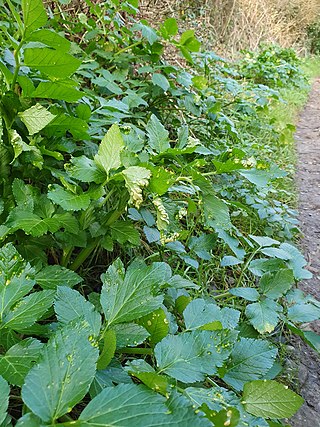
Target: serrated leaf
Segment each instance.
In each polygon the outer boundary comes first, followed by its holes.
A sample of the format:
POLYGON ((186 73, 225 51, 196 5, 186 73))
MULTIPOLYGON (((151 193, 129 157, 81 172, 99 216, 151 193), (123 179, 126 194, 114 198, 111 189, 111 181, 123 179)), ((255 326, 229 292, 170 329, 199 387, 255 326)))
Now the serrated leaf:
POLYGON ((44 25, 47 21, 47 15, 42 0, 22 0, 21 5, 22 6, 23 18, 26 31, 26 34, 28 34, 44 25))
POLYGON ((31 98, 37 98, 63 100, 67 102, 75 102, 84 96, 84 93, 73 87, 64 84, 59 82, 41 82, 37 87, 30 95, 31 98))
POLYGON ((0 371, 2 375, 10 384, 15 385, 22 386, 24 382, 25 377, 33 365, 38 359, 43 345, 38 339, 28 338, 16 344, 9 349, 4 355, 0 356, 0 371))
POLYGON ((117 343, 117 347, 120 348, 131 346, 136 346, 144 342, 150 335, 148 331, 143 327, 137 324, 133 323, 127 323, 123 324, 115 325, 112 328, 116 334, 117 343))
POLYGON ((264 418, 275 418, 273 419, 290 418, 295 414, 304 402, 303 398, 295 393, 286 386, 275 381, 271 380, 258 381, 253 381, 245 384, 243 392, 243 405, 248 412, 256 416, 260 416, 264 418))
POLYGON ((44 289, 55 289, 59 286, 64 286, 73 287, 78 284, 83 280, 78 274, 73 271, 63 267, 59 265, 49 265, 44 268, 37 273, 35 277, 36 283, 40 285, 44 289))
POLYGON ((291 257, 291 255, 287 252, 284 250, 280 248, 268 247, 264 248, 262 248, 261 251, 264 255, 266 255, 270 257, 277 258, 284 260, 289 260, 291 257))
POLYGON ((259 283, 259 287, 262 293, 268 297, 268 298, 275 299, 279 298, 285 294, 291 288, 294 283, 294 278, 293 273, 291 269, 281 269, 275 273, 267 273, 262 276, 259 283))
POLYGON ((95 163, 107 174, 112 170, 118 169, 122 164, 121 157, 120 155, 125 147, 124 141, 122 136, 118 125, 114 124, 110 128, 99 146, 98 153, 94 158, 95 163))
POLYGON ((64 189, 60 186, 56 184, 50 186, 48 193, 48 198, 60 206, 67 211, 73 211, 84 210, 88 208, 90 204, 90 195, 86 193, 79 194, 75 194, 69 191, 64 189))
POLYGON ((44 290, 42 291, 36 292, 24 298, 16 304, 12 310, 8 312, 8 314, 3 317, 3 323, 5 327, 18 331, 22 330, 32 325, 44 315, 48 309, 52 306, 55 292, 48 290, 44 290))
POLYGON ((263 377, 273 365, 278 350, 266 341, 247 338, 241 338, 240 341, 235 344, 230 357, 227 367, 227 371, 223 379, 228 384, 237 390, 242 390, 244 384, 249 381, 259 379, 263 377))
POLYGON ((127 242, 131 243, 133 245, 138 246, 140 243, 140 235, 138 231, 130 221, 117 221, 110 226, 112 239, 118 241, 118 243, 123 244, 127 242))
POLYGON ((233 342, 236 338, 237 334, 231 333, 227 331, 194 331, 176 335, 169 335, 156 345, 154 351, 158 368, 158 373, 165 373, 184 383, 191 383, 204 380, 205 375, 214 375, 217 371, 217 367, 221 367, 223 363, 228 357, 232 349, 233 342))
POLYGON ((9 398, 10 388, 8 384, 2 376, 0 376, 0 424, 2 424, 6 418, 7 416, 7 411, 9 403, 9 398))
POLYGON ((236 296, 240 297, 248 301, 256 301, 259 299, 260 295, 258 291, 254 288, 244 287, 236 287, 238 288, 233 288, 229 290, 229 293, 236 296))
POLYGON ((30 135, 33 135, 39 132, 49 124, 56 116, 51 113, 44 107, 39 104, 37 104, 19 114, 18 114, 23 123, 25 124, 28 130, 30 135))
POLYGON ((58 330, 50 339, 48 343, 43 350, 40 362, 32 368, 25 380, 22 390, 22 398, 24 402, 32 412, 41 418, 46 423, 54 421, 65 414, 85 396, 94 377, 98 355, 98 349, 92 346, 88 339, 89 334, 86 328, 78 324, 78 326, 68 326, 61 330, 58 330))
POLYGON ((70 176, 79 180, 82 182, 94 182, 98 184, 104 182, 106 178, 104 172, 100 170, 94 161, 90 159, 85 156, 81 156, 77 157, 73 157, 71 160, 71 163, 66 165, 65 167, 70 176))
POLYGON ((48 232, 48 225, 44 219, 33 213, 25 210, 24 211, 22 207, 18 207, 12 211, 9 215, 7 219, 6 225, 11 228, 11 232, 20 229, 24 231, 25 233, 34 237, 40 237, 48 232))
POLYGON ((195 415, 193 411, 189 412, 190 407, 185 411, 184 405, 177 405, 178 408, 171 404, 169 409, 166 405, 166 399, 162 396, 141 385, 129 384, 121 384, 115 387, 110 387, 106 388, 90 402, 80 415, 79 420, 74 427, 95 427, 122 426, 131 424, 137 427, 150 427, 163 426, 186 427, 207 427, 211 424, 195 415))
POLYGON ((160 308, 155 311, 139 319, 138 318, 138 323, 143 326, 147 330, 150 335, 149 339, 151 344, 154 345, 161 341, 164 337, 168 335, 169 331, 169 322, 166 315, 165 311, 161 308, 160 308))
POLYGON ((89 328, 94 336, 98 336, 101 328, 101 316, 95 309, 94 305, 88 301, 77 291, 65 286, 58 286, 54 306, 58 321, 65 325, 76 320, 82 320, 86 321, 89 328))
MULTIPOLYGON (((37 41, 46 44, 46 45, 58 50, 62 52, 67 52, 69 51, 71 46, 71 42, 66 38, 60 35, 54 31, 49 29, 40 29, 40 30, 32 32, 33 33, 28 36, 28 41, 37 41)), ((30 0, 31 3, 32 0, 30 0)))
POLYGON ((130 265, 125 273, 122 262, 119 259, 108 268, 106 273, 101 276, 103 283, 101 294, 101 303, 106 319, 108 325, 132 321, 155 310, 162 304, 163 296, 154 296, 153 291, 155 286, 162 282, 167 275, 167 265, 164 263, 155 263, 149 266, 139 262, 134 262, 130 265))
POLYGON ((122 172, 123 178, 124 176, 126 186, 128 190, 130 197, 129 203, 132 203, 138 210, 143 201, 142 189, 148 185, 151 174, 150 170, 143 167, 137 166, 130 166, 122 172))
POLYGON ((164 152, 170 148, 169 137, 169 133, 162 124, 156 116, 152 114, 150 119, 147 124, 146 129, 148 136, 148 142, 150 147, 158 153, 164 152))
POLYGON ((27 48, 24 52, 24 62, 28 67, 35 68, 46 75, 58 78, 67 78, 77 70, 81 63, 81 61, 70 55, 61 51, 48 48, 27 48))
POLYGON ((265 300, 251 304, 246 307, 245 313, 250 322, 259 333, 269 333, 274 330, 278 323, 279 316, 278 312, 282 311, 282 307, 274 301, 268 298, 265 299, 265 300))
POLYGON ((222 329, 220 308, 215 304, 211 303, 207 303, 202 299, 195 299, 190 302, 186 308, 183 313, 185 324, 187 330, 194 330, 199 328, 207 324, 211 324, 216 321, 216 329, 222 329))
POLYGON ((203 208, 205 220, 205 225, 213 228, 220 227, 223 229, 229 229, 231 226, 231 222, 228 207, 224 201, 213 195, 206 195, 203 199, 203 208))

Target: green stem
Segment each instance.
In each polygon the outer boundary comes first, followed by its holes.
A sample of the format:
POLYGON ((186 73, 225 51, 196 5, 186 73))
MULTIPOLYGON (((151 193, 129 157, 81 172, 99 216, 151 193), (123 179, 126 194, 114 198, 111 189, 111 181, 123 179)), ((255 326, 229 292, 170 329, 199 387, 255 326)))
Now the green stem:
POLYGON ((250 256, 244 266, 241 272, 239 279, 237 283, 237 287, 239 287, 241 284, 244 274, 250 263, 256 254, 262 248, 260 247, 254 251, 250 256))
POLYGON ((125 51, 129 50, 138 45, 141 44, 141 40, 139 41, 134 43, 126 47, 121 49, 114 54, 114 56, 117 56, 124 52, 127 52, 125 51))
POLYGON ((153 349, 151 348, 136 348, 128 347, 130 348, 126 348, 118 349, 117 352, 125 354, 138 354, 145 355, 143 354, 149 355, 153 354, 153 349))
POLYGON ((16 82, 18 77, 19 71, 21 66, 20 59, 20 51, 24 43, 24 40, 23 37, 14 53, 15 65, 16 63, 15 69, 12 80, 11 87, 12 91, 14 91, 16 82))
POLYGON ((74 246, 69 246, 71 247, 66 248, 63 252, 60 263, 61 266, 66 267, 68 264, 74 248, 74 246))
POLYGON ((96 247, 97 245, 97 241, 93 241, 95 242, 92 242, 85 248, 79 253, 69 268, 74 271, 76 271, 90 255, 96 247))

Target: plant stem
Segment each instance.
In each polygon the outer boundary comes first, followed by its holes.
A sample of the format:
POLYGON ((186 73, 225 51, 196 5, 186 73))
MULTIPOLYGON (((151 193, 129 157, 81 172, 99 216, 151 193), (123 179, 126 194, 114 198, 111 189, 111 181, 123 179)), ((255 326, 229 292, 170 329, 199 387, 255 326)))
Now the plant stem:
POLYGON ((237 283, 237 287, 239 287, 243 278, 243 276, 247 268, 252 260, 256 254, 261 248, 261 246, 254 251, 253 252, 248 259, 243 268, 240 275, 239 279, 237 283))
POLYGON ((11 87, 12 91, 14 91, 16 82, 18 77, 18 75, 20 68, 21 64, 20 63, 20 51, 24 43, 24 39, 23 37, 14 53, 14 57, 16 65, 12 80, 11 87))
POLYGON ((76 271, 82 264, 90 255, 96 247, 97 245, 97 241, 93 241, 95 242, 91 242, 87 247, 82 250, 81 251, 70 266, 69 268, 74 271, 76 271))

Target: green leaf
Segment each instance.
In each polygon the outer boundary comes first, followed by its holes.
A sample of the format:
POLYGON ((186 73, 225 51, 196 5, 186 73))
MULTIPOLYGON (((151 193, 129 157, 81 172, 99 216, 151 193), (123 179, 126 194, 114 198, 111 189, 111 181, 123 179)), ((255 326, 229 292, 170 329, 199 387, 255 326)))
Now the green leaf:
POLYGON ((266 247, 271 246, 277 244, 277 246, 280 242, 279 241, 266 236, 259 236, 249 235, 250 238, 255 241, 258 245, 262 247, 266 247))
POLYGON ((268 297, 268 298, 275 299, 279 298, 285 294, 291 288, 294 283, 294 278, 293 273, 291 269, 281 269, 274 273, 267 273, 262 276, 259 283, 259 287, 262 293, 268 297))
POLYGON ((167 18, 164 22, 162 26, 161 30, 164 34, 164 36, 167 36, 172 35, 172 36, 176 35, 178 31, 178 27, 177 22, 175 18, 167 18))
POLYGON ((9 383, 13 385, 22 386, 24 382, 25 377, 31 368, 38 359, 43 345, 38 339, 28 338, 18 343, 13 346, 2 356, 0 356, 0 371, 2 375, 9 383))
POLYGON ((114 330, 108 330, 104 333, 103 340, 103 348, 97 362, 97 368, 98 370, 102 370, 106 368, 110 363, 114 355, 116 350, 117 344, 116 334, 114 330))
POLYGON ((151 337, 149 338, 151 345, 154 345, 161 341, 164 337, 168 335, 169 331, 169 322, 165 312, 161 307, 153 312, 139 319, 138 318, 138 323, 143 326, 147 330, 151 337))
POLYGON ((122 136, 118 125, 114 124, 110 128, 99 146, 98 153, 94 158, 95 163, 107 174, 112 170, 118 169, 122 164, 120 155, 125 147, 124 141, 122 136))
POLYGON ((190 302, 186 308, 183 313, 185 324, 187 330, 194 330, 208 324, 215 324, 215 329, 222 329, 221 317, 220 308, 215 304, 211 303, 207 303, 202 299, 195 299, 190 302))
POLYGON ((266 187, 271 177, 270 172, 262 170, 251 169, 247 170, 243 169, 243 170, 239 171, 238 170, 239 174, 246 178, 249 181, 254 184, 258 187, 266 187))
POLYGON ((37 87, 30 95, 31 98, 37 98, 50 99, 63 100, 67 102, 76 102, 85 95, 85 94, 74 88, 59 82, 41 82, 37 87))
POLYGON ((256 416, 260 416, 264 418, 275 418, 273 419, 290 418, 295 414, 304 402, 303 398, 292 391, 287 388, 289 387, 272 380, 267 380, 261 381, 253 381, 245 384, 243 392, 243 405, 248 412, 256 416))
POLYGON ((90 195, 86 193, 79 194, 75 194, 63 188, 60 185, 54 184, 50 185, 48 193, 48 198, 60 206, 67 211, 72 211, 85 210, 89 207, 90 203, 90 195))
POLYGON ((245 313, 250 322, 259 333, 269 333, 273 331, 277 325, 279 316, 278 312, 282 310, 282 307, 274 301, 268 298, 265 299, 265 300, 251 304, 246 307, 245 313))
POLYGON ((148 185, 151 174, 150 170, 143 167, 137 166, 130 166, 122 172, 122 174, 125 180, 125 183, 130 195, 130 199, 129 202, 133 204, 138 209, 143 201, 142 189, 148 185))
POLYGON ((98 336, 101 328, 101 316, 95 309, 94 305, 88 301, 77 291, 65 286, 58 286, 54 306, 58 321, 63 324, 67 324, 76 320, 84 320, 87 322, 87 326, 92 332, 93 336, 98 336))
POLYGON ((146 129, 148 137, 148 142, 150 147, 157 153, 162 153, 170 148, 169 137, 169 132, 165 128, 157 117, 153 113, 150 119, 147 124, 146 129))
POLYGON ((138 246, 140 243, 140 235, 138 231, 130 221, 118 221, 116 222, 110 226, 112 239, 117 241, 121 244, 123 244, 127 242, 129 242, 133 245, 138 246))
POLYGON ((145 315, 157 309, 162 304, 163 296, 154 296, 153 292, 156 286, 159 286, 167 275, 167 270, 168 266, 164 263, 153 263, 150 267, 140 262, 134 262, 130 265, 125 273, 122 262, 118 258, 108 269, 106 273, 101 276, 103 283, 101 294, 101 303, 106 319, 108 325, 132 321, 145 315))
POLYGON ((19 114, 18 114, 23 123, 25 124, 28 130, 30 135, 33 135, 39 132, 49 124, 56 116, 52 114, 44 107, 39 104, 37 104, 19 114))
POLYGON ((259 295, 258 291, 254 288, 244 287, 240 287, 236 288, 233 288, 229 290, 229 293, 236 296, 240 297, 248 301, 256 301, 258 300, 260 295, 259 295))
POLYGON ((12 229, 11 232, 19 229, 23 230, 27 234, 36 237, 42 236, 48 232, 48 225, 45 220, 44 220, 37 215, 22 209, 22 207, 17 207, 19 208, 15 209, 9 214, 6 225, 12 229))
POLYGON ((154 372, 132 372, 131 375, 138 379, 149 388, 154 391, 163 395, 166 396, 168 395, 167 388, 168 390, 168 379, 164 376, 162 376, 154 372))
POLYGON ((17 421, 16 427, 42 427, 43 424, 39 418, 33 414, 29 413, 27 413, 17 421))
POLYGON ((92 346, 88 339, 89 331, 80 324, 76 326, 68 326, 56 332, 50 339, 48 343, 43 350, 40 362, 32 368, 25 380, 22 390, 22 398, 24 402, 32 412, 41 418, 46 423, 52 422, 71 410, 74 405, 81 401, 88 391, 95 374, 96 364, 98 356, 98 349, 92 346))
POLYGON ((24 298, 17 304, 14 307, 3 319, 3 323, 5 327, 18 331, 23 330, 34 324, 38 320, 46 313, 48 309, 52 306, 55 292, 50 290, 44 290, 42 291, 36 292, 24 298))
POLYGON ((156 359, 159 373, 165 373, 182 382, 189 383, 203 381, 206 375, 212 375, 217 372, 217 368, 222 366, 223 362, 227 359, 232 349, 232 346, 237 334, 229 331, 195 331, 182 333, 178 335, 169 335, 156 345, 154 352, 156 359))
MULTIPOLYGON (((63 37, 54 31, 49 29, 41 29, 39 30, 34 32, 28 36, 28 41, 37 41, 45 44, 53 48, 62 52, 66 52, 70 51, 71 43, 67 38, 63 37)), ((30 0, 31 3, 32 0, 30 0)))
POLYGON ((244 384, 249 381, 259 379, 263 377, 273 365, 278 350, 266 341, 247 338, 241 338, 239 342, 236 343, 232 351, 227 367, 227 371, 223 379, 228 384, 237 390, 242 390, 244 384))
POLYGON ((165 76, 159 73, 154 73, 152 76, 152 81, 154 85, 158 86, 163 89, 164 93, 165 92, 170 88, 170 84, 165 76))
POLYGON ((205 221, 205 225, 214 228, 218 227, 224 229, 228 229, 232 226, 230 218, 229 211, 228 207, 224 201, 213 195, 205 195, 203 198, 203 209, 205 221))
POLYGON ((22 8, 23 16, 24 23, 27 36, 31 32, 41 27, 46 24, 47 20, 47 15, 42 0, 22 0, 21 4, 22 8))
POLYGON ((70 164, 65 165, 65 167, 70 176, 79 180, 82 182, 94 182, 98 184, 104 182, 106 178, 104 172, 99 169, 97 165, 94 161, 90 159, 85 156, 81 156, 77 157, 73 157, 70 164))
POLYGON ((0 424, 2 424, 6 418, 7 416, 7 411, 9 403, 9 400, 10 388, 8 384, 1 375, 0 377, 0 424))
POLYGON ((81 61, 70 55, 66 53, 56 50, 48 48, 26 48, 24 54, 24 61, 26 65, 32 68, 35 68, 41 72, 49 76, 59 78, 67 78, 77 70, 81 63, 81 61))
POLYGON ((121 384, 115 387, 107 387, 88 404, 81 414, 78 421, 75 423, 75 427, 94 427, 123 426, 132 425, 136 427, 150 427, 163 426, 186 427, 209 427, 209 421, 199 418, 189 406, 179 400, 176 404, 173 402, 168 402, 168 407, 166 404, 166 398, 152 391, 145 386, 132 384, 121 384))
POLYGON ((61 285, 72 287, 78 284, 83 280, 78 274, 73 271, 58 265, 51 265, 47 266, 38 272, 35 277, 36 283, 40 285, 44 289, 55 289, 61 285))
POLYGON ((112 328, 115 333, 116 333, 117 347, 120 348, 131 346, 136 346, 144 342, 150 335, 148 331, 143 327, 137 324, 133 323, 126 323, 124 324, 114 325, 112 328))

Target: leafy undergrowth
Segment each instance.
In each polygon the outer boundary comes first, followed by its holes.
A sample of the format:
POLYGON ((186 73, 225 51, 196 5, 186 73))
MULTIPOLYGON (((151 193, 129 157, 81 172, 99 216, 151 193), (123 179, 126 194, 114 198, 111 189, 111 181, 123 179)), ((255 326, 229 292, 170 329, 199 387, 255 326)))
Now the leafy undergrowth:
POLYGON ((283 425, 280 420, 294 415, 304 400, 275 378, 281 376, 286 331, 290 330, 302 336, 314 349, 319 349, 319 337, 300 326, 320 317, 320 303, 295 288, 298 280, 310 278, 304 258, 291 241, 298 232, 296 215, 286 200, 292 200, 285 181, 290 173, 290 157, 279 167, 287 140, 291 141, 294 125, 273 113, 283 101, 283 87, 297 94, 307 93, 308 83, 295 52, 268 45, 246 55, 237 63, 230 63, 211 52, 203 52, 192 30, 180 34, 175 19, 169 18, 155 31, 144 21, 135 21, 137 2, 113 0, 100 7, 86 0, 90 13, 73 16, 59 7, 46 10, 39 0, 5 1, 1 7, 1 95, 0 236, 2 244, 0 251, 0 426, 42 426, 207 426, 258 427, 283 425), (174 49, 185 57, 185 69, 165 61, 164 48, 174 49))

